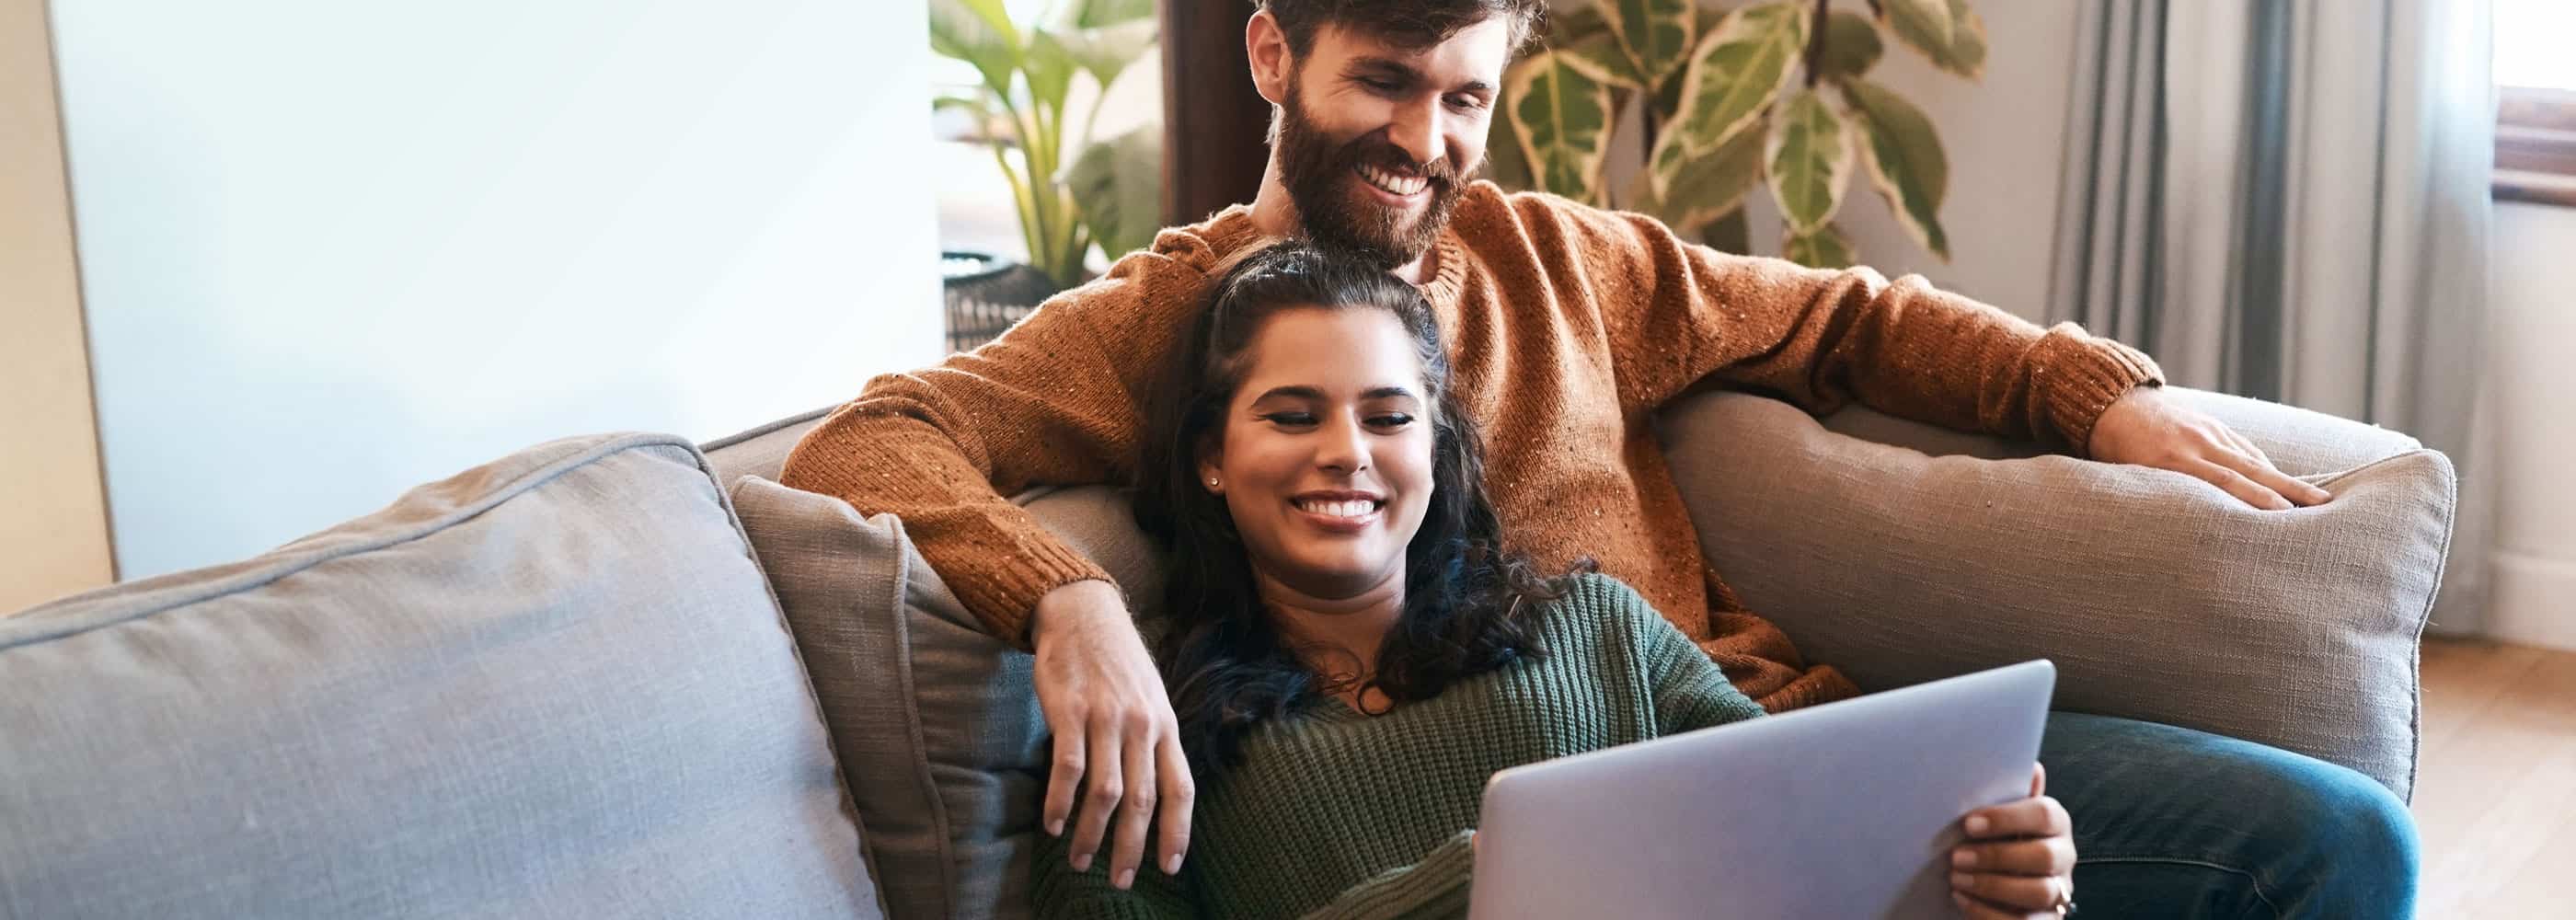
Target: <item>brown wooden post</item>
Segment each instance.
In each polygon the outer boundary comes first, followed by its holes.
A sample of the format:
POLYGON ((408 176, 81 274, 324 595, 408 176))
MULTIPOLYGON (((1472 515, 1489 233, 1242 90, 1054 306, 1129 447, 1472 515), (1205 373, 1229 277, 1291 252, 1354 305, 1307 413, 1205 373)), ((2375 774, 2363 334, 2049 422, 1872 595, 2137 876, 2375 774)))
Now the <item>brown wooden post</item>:
POLYGON ((1271 108, 1259 95, 1250 78, 1243 33, 1253 7, 1247 0, 1160 0, 1165 111, 1164 222, 1170 226, 1194 223, 1227 206, 1254 200, 1267 160, 1266 134, 1271 108))

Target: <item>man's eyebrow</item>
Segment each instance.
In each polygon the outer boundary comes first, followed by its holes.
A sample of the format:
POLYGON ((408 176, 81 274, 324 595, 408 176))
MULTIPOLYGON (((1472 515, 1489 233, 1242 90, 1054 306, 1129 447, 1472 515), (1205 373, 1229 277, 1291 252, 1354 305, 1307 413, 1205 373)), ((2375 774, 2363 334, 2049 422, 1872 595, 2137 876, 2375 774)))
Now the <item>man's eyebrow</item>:
MULTIPOLYGON (((1352 60, 1350 69, 1354 71, 1375 70, 1389 76, 1399 77, 1407 82, 1426 82, 1427 78, 1421 71, 1409 64, 1393 58, 1374 55, 1361 55, 1352 60)), ((1493 85, 1483 80, 1471 80, 1456 87, 1451 91, 1491 95, 1495 89, 1493 85)))

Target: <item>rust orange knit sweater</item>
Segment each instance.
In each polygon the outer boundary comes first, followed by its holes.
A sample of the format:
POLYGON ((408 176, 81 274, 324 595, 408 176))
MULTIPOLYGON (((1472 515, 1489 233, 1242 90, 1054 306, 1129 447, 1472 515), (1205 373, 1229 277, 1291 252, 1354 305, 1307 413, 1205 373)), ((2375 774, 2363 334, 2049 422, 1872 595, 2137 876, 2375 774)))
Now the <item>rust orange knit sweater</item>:
MULTIPOLYGON (((2098 416, 2131 386, 2162 381, 2146 355, 2066 324, 2048 330, 1907 276, 1892 283, 1870 270, 1824 271, 1687 244, 1655 220, 1474 183, 1432 253, 1434 277, 1425 287, 1449 342, 1457 390, 1486 433, 1488 484, 1513 547, 1552 568, 1587 555, 1633 587, 1704 650, 1744 692, 1773 712, 1856 693, 1832 667, 1808 665, 1781 632, 1742 607, 1698 555, 1696 537, 1651 426, 1655 410, 1703 380, 1766 392, 1821 415, 1854 399, 1892 415, 2017 438, 2058 440, 2081 451, 2098 416)), ((1164 231, 1151 249, 1121 258, 1106 277, 1056 297, 996 342, 928 369, 879 377, 805 436, 790 455, 782 478, 788 486, 841 497, 866 514, 894 512, 942 579, 991 630, 1026 646, 1028 618, 1041 595, 1068 582, 1109 577, 1003 497, 1032 486, 1123 482, 1132 476, 1141 409, 1166 353, 1186 331, 1210 274, 1228 256, 1263 241, 1246 207, 1231 208, 1196 226, 1164 231)))

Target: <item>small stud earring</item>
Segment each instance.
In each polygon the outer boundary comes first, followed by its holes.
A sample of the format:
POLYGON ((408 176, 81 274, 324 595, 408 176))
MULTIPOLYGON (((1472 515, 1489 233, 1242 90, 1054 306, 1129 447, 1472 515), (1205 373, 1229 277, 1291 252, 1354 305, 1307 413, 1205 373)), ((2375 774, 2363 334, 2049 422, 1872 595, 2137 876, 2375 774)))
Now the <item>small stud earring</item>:
POLYGON ((1220 481, 1216 478, 1211 478, 1208 480, 1210 488, 1215 488, 1220 486, 1220 481))

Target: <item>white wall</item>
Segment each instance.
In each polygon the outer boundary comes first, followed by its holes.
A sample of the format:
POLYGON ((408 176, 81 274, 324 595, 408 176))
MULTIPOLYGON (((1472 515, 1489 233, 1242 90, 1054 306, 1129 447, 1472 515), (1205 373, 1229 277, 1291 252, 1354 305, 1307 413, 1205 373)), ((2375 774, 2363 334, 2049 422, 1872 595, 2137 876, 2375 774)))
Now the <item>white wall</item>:
POLYGON ((345 0, 56 0, 53 18, 116 555, 127 578, 237 558, 382 505, 407 488, 542 440, 602 430, 662 430, 702 439, 852 396, 868 375, 936 359, 941 323, 929 191, 926 21, 922 4, 797 0, 705 4, 675 0, 457 0, 436 4, 349 3, 345 0))
POLYGON ((2494 312, 2488 366, 2496 425, 2494 462, 2487 467, 2499 498, 2488 630, 2496 639, 2576 650, 2576 480, 2565 473, 2576 452, 2576 379, 2567 374, 2568 358, 2576 349, 2576 295, 2570 295, 2565 279, 2569 257, 2576 252, 2576 209, 2500 202, 2494 220, 2490 309, 2494 312))

